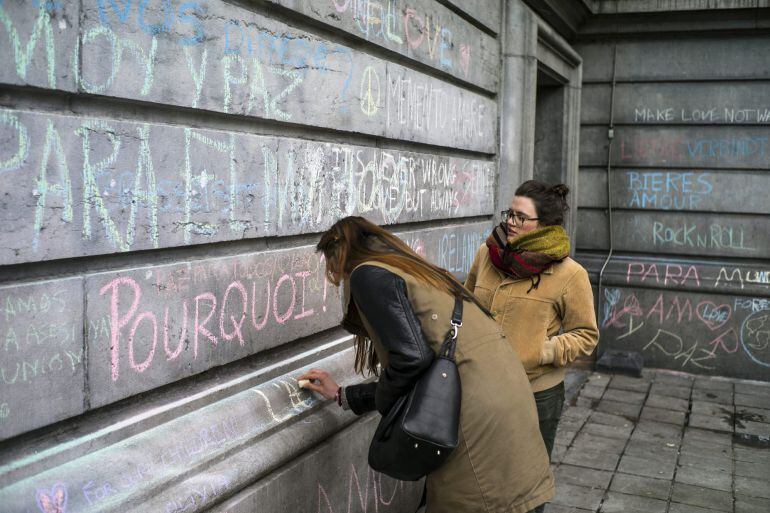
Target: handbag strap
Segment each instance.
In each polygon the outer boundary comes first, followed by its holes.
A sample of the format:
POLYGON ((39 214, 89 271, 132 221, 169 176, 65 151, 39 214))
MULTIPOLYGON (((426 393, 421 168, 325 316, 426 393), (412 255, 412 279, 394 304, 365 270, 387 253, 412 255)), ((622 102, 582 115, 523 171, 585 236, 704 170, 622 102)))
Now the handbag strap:
POLYGON ((444 357, 454 361, 455 357, 456 341, 459 334, 459 330, 462 325, 463 305, 463 299, 460 297, 456 297, 453 311, 451 321, 450 320, 451 327, 441 347, 439 354, 440 357, 444 357))
POLYGON ((463 306, 463 301, 461 297, 455 297, 455 303, 453 312, 452 317, 450 322, 452 326, 458 327, 462 326, 463 306))

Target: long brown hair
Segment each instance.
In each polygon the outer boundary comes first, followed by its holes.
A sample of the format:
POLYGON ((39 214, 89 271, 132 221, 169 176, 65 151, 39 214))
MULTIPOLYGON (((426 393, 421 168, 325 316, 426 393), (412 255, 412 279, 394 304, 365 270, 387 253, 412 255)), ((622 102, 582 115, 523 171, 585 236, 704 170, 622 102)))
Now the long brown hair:
MULTIPOLYGON (((348 280, 354 268, 365 261, 377 261, 396 267, 426 284, 449 294, 472 302, 488 315, 492 316, 489 312, 470 291, 465 288, 451 273, 425 260, 400 239, 381 227, 359 216, 349 216, 339 220, 322 235, 316 250, 323 253, 326 261, 326 277, 336 287, 344 280, 348 280)), ((365 370, 377 374, 378 359, 368 336, 358 332, 355 343, 356 348, 355 367, 356 371, 363 374, 365 370)))

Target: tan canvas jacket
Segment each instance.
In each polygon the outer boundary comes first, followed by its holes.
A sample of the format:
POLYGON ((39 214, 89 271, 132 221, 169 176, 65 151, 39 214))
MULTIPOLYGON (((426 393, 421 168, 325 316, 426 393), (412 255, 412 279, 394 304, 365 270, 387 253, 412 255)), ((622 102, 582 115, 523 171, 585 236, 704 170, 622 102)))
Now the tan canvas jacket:
POLYGON ((466 287, 475 293, 484 305, 491 310, 522 362, 534 392, 542 391, 557 385, 564 380, 565 372, 564 366, 573 361, 580 355, 590 355, 598 341, 598 331, 594 308, 593 295, 587 272, 582 266, 568 257, 543 273, 536 289, 529 278, 513 279, 497 269, 490 260, 485 243, 477 252, 465 283, 466 287))
MULTIPOLYGON (((466 301, 458 337, 456 357, 462 384, 462 403, 460 421, 460 443, 444 465, 427 476, 428 513, 526 513, 554 497, 554 483, 544 443, 540 434, 536 407, 525 372, 515 353, 506 342, 499 326, 472 303, 466 301)), ((419 321, 423 335, 434 351, 438 351, 447 333, 455 299, 448 294, 426 285, 402 270, 380 262, 370 261, 363 264, 382 267, 401 277, 406 283, 409 305, 419 321)), ((387 350, 368 320, 358 311, 346 285, 343 289, 345 315, 358 315, 371 338, 381 362, 387 362, 387 350)))

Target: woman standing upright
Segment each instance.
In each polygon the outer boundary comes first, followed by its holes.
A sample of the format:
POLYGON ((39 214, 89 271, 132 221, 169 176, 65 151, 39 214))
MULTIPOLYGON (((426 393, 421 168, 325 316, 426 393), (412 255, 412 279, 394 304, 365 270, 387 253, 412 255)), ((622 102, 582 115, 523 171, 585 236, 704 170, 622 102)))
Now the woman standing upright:
POLYGON ((565 366, 581 355, 589 355, 599 341, 592 291, 587 272, 581 265, 569 258, 570 240, 563 227, 564 213, 568 208, 566 199, 569 189, 563 184, 552 186, 531 179, 518 188, 508 210, 502 212, 502 221, 492 232, 476 255, 465 284, 492 313, 524 365, 537 405, 540 430, 550 458, 564 401, 565 366))
POLYGON ((339 221, 322 236, 317 248, 326 256, 328 279, 335 285, 343 284, 344 312, 343 326, 356 336, 356 371, 379 374, 377 382, 340 387, 327 372, 313 369, 299 379, 313 380, 308 387, 358 414, 376 410, 385 415, 399 398, 410 391, 437 353, 449 328, 456 297, 463 300, 463 315, 455 355, 462 385, 459 444, 442 466, 427 476, 427 513, 525 513, 553 497, 554 487, 546 451, 538 430, 536 409, 523 367, 496 324, 468 291, 448 273, 421 258, 397 237, 361 217, 348 217, 339 221))

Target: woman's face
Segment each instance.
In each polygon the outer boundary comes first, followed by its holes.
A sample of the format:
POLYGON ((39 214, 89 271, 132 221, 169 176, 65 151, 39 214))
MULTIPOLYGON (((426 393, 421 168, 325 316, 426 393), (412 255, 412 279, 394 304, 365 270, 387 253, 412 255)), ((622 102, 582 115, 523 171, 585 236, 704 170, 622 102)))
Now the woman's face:
POLYGON ((510 210, 514 216, 509 216, 506 223, 507 231, 509 237, 515 237, 527 233, 540 227, 537 213, 535 205, 531 198, 524 196, 514 196, 510 206, 510 210))

